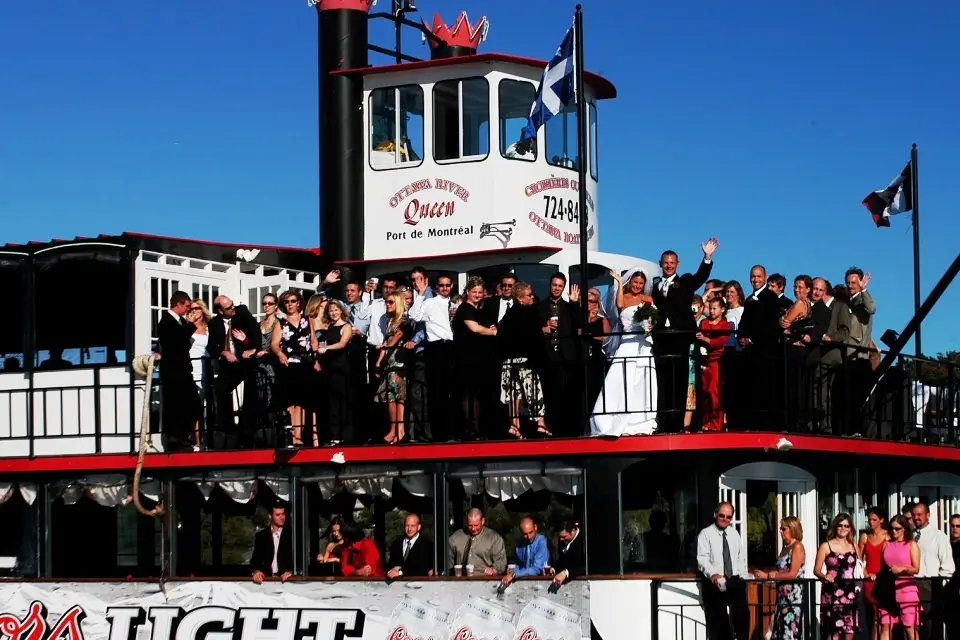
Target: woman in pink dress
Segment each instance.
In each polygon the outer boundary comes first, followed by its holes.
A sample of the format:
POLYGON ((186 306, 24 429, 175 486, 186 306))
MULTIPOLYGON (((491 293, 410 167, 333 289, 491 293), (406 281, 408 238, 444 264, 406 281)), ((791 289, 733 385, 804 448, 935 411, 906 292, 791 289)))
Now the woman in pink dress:
POLYGON ((880 635, 881 640, 889 640, 891 625, 902 624, 906 640, 915 640, 919 617, 919 595, 915 577, 920 569, 920 549, 910 534, 911 528, 904 517, 898 514, 892 518, 890 527, 892 540, 884 545, 882 555, 884 568, 895 576, 895 598, 899 615, 885 609, 878 603, 878 610, 881 628, 880 635))

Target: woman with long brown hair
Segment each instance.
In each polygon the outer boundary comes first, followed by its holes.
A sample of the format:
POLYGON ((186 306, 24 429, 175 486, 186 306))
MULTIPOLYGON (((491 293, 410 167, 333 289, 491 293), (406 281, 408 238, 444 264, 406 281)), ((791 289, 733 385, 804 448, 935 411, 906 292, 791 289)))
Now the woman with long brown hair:
POLYGON ((841 513, 833 519, 827 533, 827 540, 819 547, 814 566, 814 575, 823 582, 821 597, 821 623, 827 637, 836 640, 843 638, 853 640, 854 633, 859 627, 857 597, 860 588, 855 578, 856 567, 859 560, 854 534, 853 521, 849 514, 841 513))

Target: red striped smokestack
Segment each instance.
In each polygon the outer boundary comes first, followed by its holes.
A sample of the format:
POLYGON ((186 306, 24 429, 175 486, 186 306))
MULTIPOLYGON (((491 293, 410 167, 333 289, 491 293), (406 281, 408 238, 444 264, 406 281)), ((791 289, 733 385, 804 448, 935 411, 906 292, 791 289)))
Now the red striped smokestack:
POLYGON ((344 260, 361 260, 363 256, 364 213, 363 81, 360 75, 330 75, 331 71, 366 67, 368 63, 368 14, 373 0, 319 0, 316 4, 318 19, 319 147, 319 208, 321 257, 332 264, 344 260))
POLYGON ((423 25, 436 36, 437 40, 429 39, 431 50, 431 59, 438 59, 475 55, 479 45, 486 37, 489 26, 487 18, 483 15, 475 25, 471 25, 467 13, 462 11, 452 28, 447 26, 438 13, 435 13, 432 29, 424 20, 423 25))

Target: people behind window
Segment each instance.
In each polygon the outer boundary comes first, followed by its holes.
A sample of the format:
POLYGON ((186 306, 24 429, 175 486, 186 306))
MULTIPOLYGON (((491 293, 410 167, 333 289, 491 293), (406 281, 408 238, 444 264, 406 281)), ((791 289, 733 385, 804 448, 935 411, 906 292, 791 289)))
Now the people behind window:
POLYGON ((386 573, 386 577, 392 580, 402 577, 421 577, 434 575, 434 549, 432 544, 422 533, 422 527, 420 515, 413 513, 408 513, 404 519, 404 528, 403 535, 398 536, 390 548, 389 563, 390 568, 386 573))
POLYGON ((496 576, 501 575, 506 571, 507 563, 506 552, 503 538, 497 533, 486 526, 486 519, 479 509, 473 508, 466 512, 463 529, 453 532, 448 541, 448 566, 452 568, 453 575, 475 575, 496 576))
POLYGON ((322 563, 340 563, 344 542, 342 531, 344 526, 343 519, 338 516, 333 518, 321 538, 326 541, 323 546, 323 550, 317 557, 317 562, 322 563))
POLYGON ((379 549, 373 540, 365 535, 364 531, 357 526, 342 528, 343 544, 341 552, 341 570, 344 576, 369 577, 376 577, 381 578, 386 577, 379 549))
POLYGON ((517 543, 514 552, 515 563, 501 579, 501 583, 505 588, 517 577, 545 575, 550 568, 550 552, 546 538, 540 533, 537 525, 532 517, 526 515, 519 523, 521 538, 517 543))

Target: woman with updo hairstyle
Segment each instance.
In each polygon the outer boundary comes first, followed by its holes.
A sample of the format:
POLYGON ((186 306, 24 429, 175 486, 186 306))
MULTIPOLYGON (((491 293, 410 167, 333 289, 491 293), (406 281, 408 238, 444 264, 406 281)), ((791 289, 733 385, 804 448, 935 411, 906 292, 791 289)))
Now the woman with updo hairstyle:
POLYGON ((802 524, 797 517, 787 516, 781 520, 779 530, 783 546, 777 559, 775 569, 769 572, 759 571, 755 572, 755 577, 762 580, 773 580, 780 581, 777 585, 777 598, 769 638, 781 640, 800 640, 804 637, 802 625, 803 585, 795 581, 801 577, 806 559, 805 549, 802 544, 803 534, 802 524))
POLYGON ((485 285, 482 278, 475 276, 468 279, 464 292, 465 300, 459 307, 451 324, 455 357, 454 367, 458 381, 454 389, 454 396, 459 398, 459 405, 461 412, 462 440, 476 440, 481 434, 481 399, 493 397, 490 387, 493 382, 490 375, 488 354, 492 353, 495 346, 493 338, 497 335, 497 327, 493 324, 484 327, 484 318, 480 308, 485 296, 485 285))

